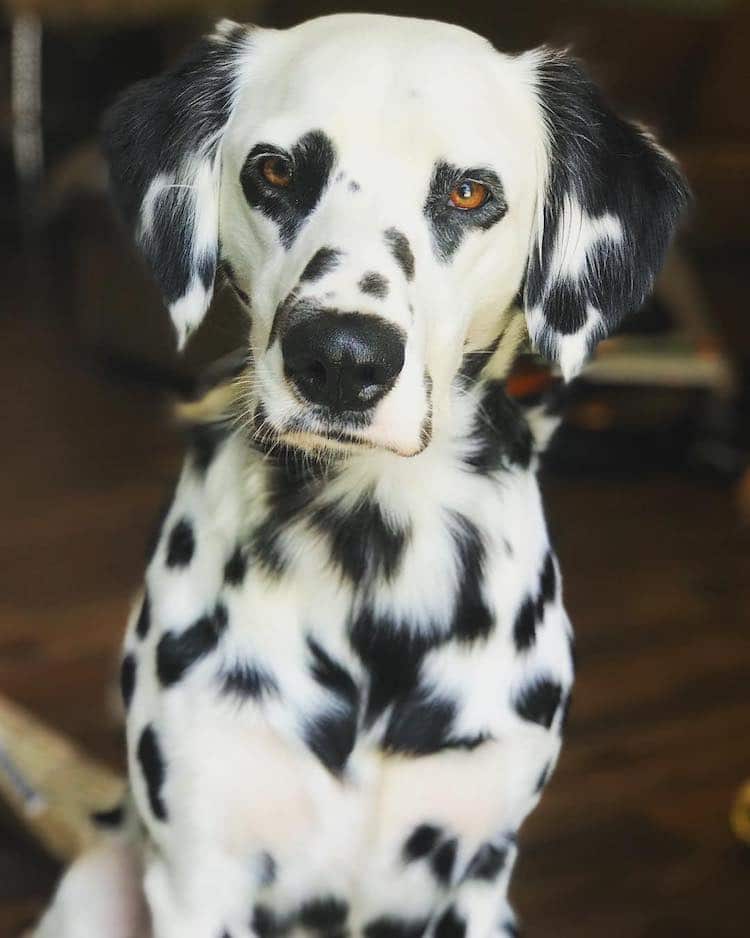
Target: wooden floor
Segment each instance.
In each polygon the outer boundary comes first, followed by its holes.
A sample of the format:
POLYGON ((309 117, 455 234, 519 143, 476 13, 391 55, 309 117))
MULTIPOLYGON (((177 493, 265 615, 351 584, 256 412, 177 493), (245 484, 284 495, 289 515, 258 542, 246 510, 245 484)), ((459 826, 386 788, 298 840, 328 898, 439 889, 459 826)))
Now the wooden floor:
MULTIPOLYGON (((726 820, 734 788, 750 773, 750 539, 736 528, 730 491, 674 477, 648 481, 547 481, 546 500, 565 575, 566 600, 579 637, 579 676, 565 753, 541 806, 524 829, 514 891, 527 938, 744 938, 750 934, 750 858, 733 842, 726 820)), ((63 330, 15 309, 0 322, 0 385, 4 428, 0 485, 0 689, 116 766, 121 762, 120 734, 108 704, 115 659, 130 592, 139 577, 147 532, 178 459, 178 446, 165 418, 164 406, 153 392, 117 382, 85 366, 63 330)), ((54 882, 55 866, 0 819, 0 936, 9 938, 38 911, 54 882)))

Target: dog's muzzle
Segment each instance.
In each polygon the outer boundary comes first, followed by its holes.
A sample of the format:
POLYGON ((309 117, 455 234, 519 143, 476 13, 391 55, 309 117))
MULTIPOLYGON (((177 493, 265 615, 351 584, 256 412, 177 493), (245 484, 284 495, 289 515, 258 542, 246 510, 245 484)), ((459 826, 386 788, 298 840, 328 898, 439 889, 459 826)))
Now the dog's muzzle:
POLYGON ((363 411, 373 407, 393 386, 404 365, 405 350, 404 337, 400 329, 379 317, 357 313, 341 313, 331 310, 324 310, 291 324, 283 337, 281 345, 286 375, 306 401, 326 408, 332 416, 350 411, 363 411))

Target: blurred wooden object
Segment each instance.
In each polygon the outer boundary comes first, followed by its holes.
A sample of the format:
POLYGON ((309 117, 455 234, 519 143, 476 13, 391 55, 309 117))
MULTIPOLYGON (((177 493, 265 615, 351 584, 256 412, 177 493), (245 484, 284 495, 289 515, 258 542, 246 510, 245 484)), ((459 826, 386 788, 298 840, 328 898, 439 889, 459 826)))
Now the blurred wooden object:
POLYGON ((92 819, 93 812, 106 812, 122 802, 125 785, 122 778, 100 763, 87 756, 67 739, 25 710, 0 696, 0 796, 24 828, 54 857, 68 863, 100 838, 101 830, 92 819))
POLYGON ((5 0, 5 5, 13 15, 34 14, 46 23, 64 24, 142 22, 156 21, 178 16, 185 17, 238 17, 243 21, 251 20, 264 5, 263 0, 5 0))

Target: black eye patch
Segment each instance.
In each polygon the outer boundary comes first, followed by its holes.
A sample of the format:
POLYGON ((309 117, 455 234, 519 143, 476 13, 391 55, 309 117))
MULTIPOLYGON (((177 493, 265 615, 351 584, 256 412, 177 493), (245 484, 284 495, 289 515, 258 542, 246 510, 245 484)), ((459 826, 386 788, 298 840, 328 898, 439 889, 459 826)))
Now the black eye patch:
POLYGON ((441 261, 448 261, 459 247, 466 233, 474 229, 487 230, 502 218, 508 211, 500 178, 492 169, 483 168, 460 169, 444 161, 439 161, 435 165, 423 211, 429 222, 435 253, 441 261), (460 210, 450 203, 450 192, 463 180, 473 180, 481 183, 489 189, 490 196, 484 204, 474 210, 460 210))
POLYGON ((307 218, 316 207, 329 181, 335 161, 335 150, 328 136, 319 129, 304 134, 287 152, 271 144, 260 143, 254 146, 248 154, 240 174, 240 182, 248 204, 276 222, 282 244, 288 249, 307 218), (283 187, 272 186, 262 175, 261 164, 271 156, 277 156, 290 161, 292 173, 290 183, 283 187))

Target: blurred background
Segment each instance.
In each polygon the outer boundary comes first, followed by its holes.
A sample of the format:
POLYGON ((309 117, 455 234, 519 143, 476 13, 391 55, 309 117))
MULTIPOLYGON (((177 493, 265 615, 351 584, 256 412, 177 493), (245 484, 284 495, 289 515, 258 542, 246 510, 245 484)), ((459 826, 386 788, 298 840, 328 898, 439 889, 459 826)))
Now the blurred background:
MULTIPOLYGON (((527 938, 739 938, 750 934, 750 852, 733 833, 728 816, 736 790, 750 775, 750 473, 750 318, 747 300, 750 172, 750 3, 727 0, 558 0, 350 2, 342 5, 305 0, 6 0, 0 39, 0 379, 3 425, 0 471, 0 699, 12 700, 30 714, 80 745, 109 770, 122 768, 122 732, 110 690, 129 598, 142 572, 144 544, 163 496, 179 466, 181 443, 169 414, 174 394, 190 393, 201 367, 242 343, 242 325, 230 291, 220 290, 209 318, 179 360, 159 297, 112 216, 96 134, 102 111, 123 86, 158 71, 219 15, 276 27, 341 9, 426 16, 460 23, 486 35, 502 50, 515 51, 543 42, 573 47, 623 111, 649 122, 683 164, 696 199, 692 215, 676 243, 653 300, 610 342, 566 395, 567 422, 555 439, 544 470, 544 493, 565 576, 566 601, 579 638, 579 673, 566 750, 541 805, 523 830, 521 856, 512 890, 527 938)), ((43 849, 10 809, 32 802, 12 768, 0 718, 0 778, 5 771, 5 801, 0 795, 0 936, 14 936, 40 909, 58 874, 60 849, 43 849)), ((750 828, 750 798, 734 824, 750 828)), ((57 749, 40 736, 38 759, 57 749)))

